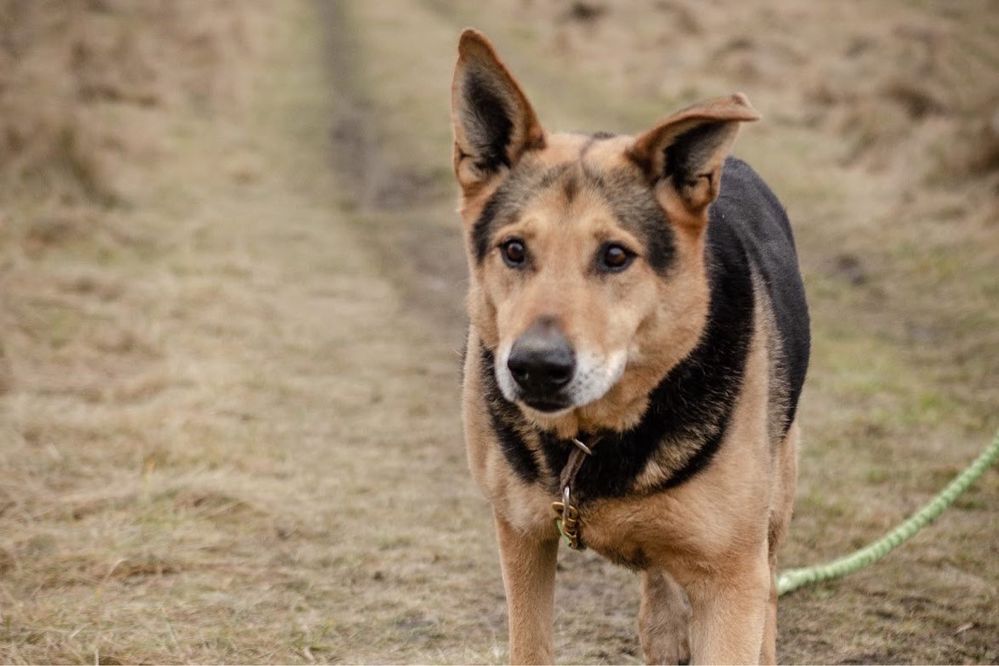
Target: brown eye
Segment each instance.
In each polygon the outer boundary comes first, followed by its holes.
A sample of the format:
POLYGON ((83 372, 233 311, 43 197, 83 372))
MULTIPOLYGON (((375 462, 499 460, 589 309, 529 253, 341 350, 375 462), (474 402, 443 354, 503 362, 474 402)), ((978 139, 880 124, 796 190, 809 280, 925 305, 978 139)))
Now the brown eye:
POLYGON ((599 267, 603 270, 613 272, 618 272, 624 270, 631 262, 634 256, 632 252, 621 246, 616 244, 607 244, 601 248, 598 257, 598 261, 599 267))
POLYGON ((504 260, 507 265, 514 268, 523 266, 526 260, 526 249, 522 241, 516 239, 505 242, 501 247, 501 252, 504 260))

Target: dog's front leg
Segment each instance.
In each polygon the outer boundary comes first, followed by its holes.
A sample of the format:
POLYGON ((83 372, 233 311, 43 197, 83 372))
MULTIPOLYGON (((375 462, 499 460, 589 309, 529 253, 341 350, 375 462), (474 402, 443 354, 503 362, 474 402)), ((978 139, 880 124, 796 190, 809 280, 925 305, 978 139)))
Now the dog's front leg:
POLYGON ((771 577, 765 546, 756 554, 742 558, 724 573, 715 575, 686 586, 692 608, 691 639, 692 661, 696 664, 754 664, 759 662, 770 595, 771 577))
POLYGON ((639 616, 639 627, 640 639, 646 662, 650 664, 686 664, 690 662, 689 627, 691 613, 689 601, 682 587, 666 572, 654 569, 641 572, 641 602, 639 616))
POLYGON ((521 533, 511 526, 503 517, 496 513, 495 518, 508 611, 510 662, 514 664, 553 664, 553 621, 554 587, 558 547, 558 538, 542 539, 521 533))

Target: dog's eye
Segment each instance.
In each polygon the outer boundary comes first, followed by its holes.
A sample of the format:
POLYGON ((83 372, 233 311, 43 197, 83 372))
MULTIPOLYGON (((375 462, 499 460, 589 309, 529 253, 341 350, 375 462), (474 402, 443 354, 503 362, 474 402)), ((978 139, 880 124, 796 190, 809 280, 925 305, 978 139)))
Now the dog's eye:
POLYGON ((514 239, 502 244, 500 248, 504 260, 507 265, 514 268, 523 266, 526 260, 526 249, 522 241, 514 239))
POLYGON ((622 271, 629 266, 635 255, 630 251, 620 245, 614 244, 606 244, 600 250, 598 256, 598 263, 600 268, 605 271, 614 272, 618 272, 622 271))

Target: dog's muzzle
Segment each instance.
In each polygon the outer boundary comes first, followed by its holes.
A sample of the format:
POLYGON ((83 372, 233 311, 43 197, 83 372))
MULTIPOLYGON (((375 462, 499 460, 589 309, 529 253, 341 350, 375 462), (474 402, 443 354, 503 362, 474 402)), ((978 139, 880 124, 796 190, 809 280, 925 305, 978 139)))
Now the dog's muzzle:
POLYGON ((573 378, 576 370, 576 361, 573 349, 555 322, 547 317, 537 321, 515 341, 511 348, 506 364, 511 376, 516 383, 521 400, 531 407, 543 412, 554 412, 571 406, 572 400, 562 392, 573 378))

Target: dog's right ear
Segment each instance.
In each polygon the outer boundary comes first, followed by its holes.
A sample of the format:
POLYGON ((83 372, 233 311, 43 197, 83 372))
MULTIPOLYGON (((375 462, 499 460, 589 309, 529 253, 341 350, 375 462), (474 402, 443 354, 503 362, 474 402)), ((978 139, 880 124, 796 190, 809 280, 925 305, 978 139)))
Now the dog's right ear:
POLYGON ((485 36, 473 29, 466 29, 461 35, 458 47, 459 54, 453 78, 451 115, 454 133, 454 166, 456 178, 467 196, 483 185, 514 166, 527 150, 544 148, 545 135, 528 100, 485 36))

